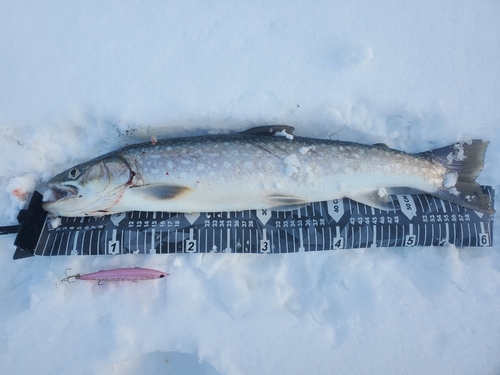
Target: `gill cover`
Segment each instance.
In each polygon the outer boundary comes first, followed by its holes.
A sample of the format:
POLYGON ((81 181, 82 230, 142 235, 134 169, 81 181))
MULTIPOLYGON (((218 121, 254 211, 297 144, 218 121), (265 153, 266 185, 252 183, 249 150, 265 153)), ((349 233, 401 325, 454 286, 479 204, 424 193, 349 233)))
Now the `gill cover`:
POLYGON ((47 187, 52 189, 55 200, 48 200, 43 207, 49 212, 55 215, 64 216, 101 216, 106 214, 108 209, 119 201, 126 187, 130 184, 134 174, 126 161, 119 157, 105 157, 86 162, 69 169, 56 176, 47 183, 47 187))

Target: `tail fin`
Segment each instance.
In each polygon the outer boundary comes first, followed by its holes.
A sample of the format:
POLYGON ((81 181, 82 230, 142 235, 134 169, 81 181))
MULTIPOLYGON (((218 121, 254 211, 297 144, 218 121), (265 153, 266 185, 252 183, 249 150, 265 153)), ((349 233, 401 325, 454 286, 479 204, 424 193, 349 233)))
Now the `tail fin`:
POLYGON ((475 180, 484 167, 484 156, 489 143, 481 140, 473 140, 466 142, 461 142, 448 146, 418 154, 419 156, 431 159, 437 161, 447 169, 443 184, 436 196, 474 210, 480 212, 489 214, 495 212, 491 204, 491 200, 488 194, 483 191, 480 185, 475 182, 475 180))

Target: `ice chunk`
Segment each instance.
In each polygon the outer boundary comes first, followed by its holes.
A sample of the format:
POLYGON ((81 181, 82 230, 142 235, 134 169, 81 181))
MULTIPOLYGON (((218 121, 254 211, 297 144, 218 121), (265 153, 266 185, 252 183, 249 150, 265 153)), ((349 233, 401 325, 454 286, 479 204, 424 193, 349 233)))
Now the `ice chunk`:
POLYGON ((449 173, 444 176, 443 186, 446 188, 450 188, 455 186, 458 180, 458 173, 454 172, 450 173, 449 173))

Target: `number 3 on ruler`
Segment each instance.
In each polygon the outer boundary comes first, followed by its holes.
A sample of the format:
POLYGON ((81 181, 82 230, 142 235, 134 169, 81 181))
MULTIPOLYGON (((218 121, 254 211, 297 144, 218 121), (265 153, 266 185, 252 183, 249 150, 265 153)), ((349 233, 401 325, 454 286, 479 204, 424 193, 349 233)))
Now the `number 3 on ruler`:
POLYGON ((185 247, 186 245, 186 252, 189 253, 195 253, 196 251, 196 240, 186 240, 185 247))
POLYGON ((271 250, 270 245, 270 241, 268 240, 261 240, 260 243, 260 252, 263 253, 270 253, 271 250))

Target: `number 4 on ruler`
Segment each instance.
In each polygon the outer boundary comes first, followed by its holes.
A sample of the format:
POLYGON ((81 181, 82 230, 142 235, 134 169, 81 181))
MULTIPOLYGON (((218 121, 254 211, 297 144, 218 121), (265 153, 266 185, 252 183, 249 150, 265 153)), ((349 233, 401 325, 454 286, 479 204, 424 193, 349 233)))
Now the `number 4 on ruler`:
POLYGON ((344 247, 344 238, 342 237, 336 237, 334 238, 333 239, 333 249, 337 250, 339 249, 343 249, 344 247))

